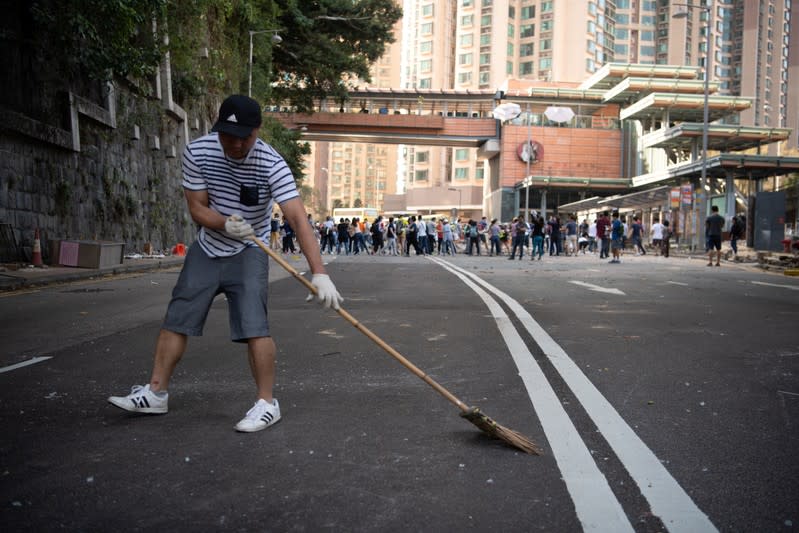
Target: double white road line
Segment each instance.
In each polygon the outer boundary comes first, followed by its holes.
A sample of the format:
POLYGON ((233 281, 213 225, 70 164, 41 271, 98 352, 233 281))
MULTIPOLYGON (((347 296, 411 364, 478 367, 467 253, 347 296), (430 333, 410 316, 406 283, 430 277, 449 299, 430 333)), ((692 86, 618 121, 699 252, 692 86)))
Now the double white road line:
POLYGON ((445 260, 429 258, 458 277, 482 299, 489 309, 516 364, 574 504, 578 518, 586 531, 633 531, 632 525, 551 386, 510 319, 498 302, 502 301, 516 316, 544 353, 585 410, 649 503, 651 510, 671 532, 695 532, 716 531, 715 527, 679 485, 654 454, 628 425, 567 354, 517 301, 475 275, 445 260))

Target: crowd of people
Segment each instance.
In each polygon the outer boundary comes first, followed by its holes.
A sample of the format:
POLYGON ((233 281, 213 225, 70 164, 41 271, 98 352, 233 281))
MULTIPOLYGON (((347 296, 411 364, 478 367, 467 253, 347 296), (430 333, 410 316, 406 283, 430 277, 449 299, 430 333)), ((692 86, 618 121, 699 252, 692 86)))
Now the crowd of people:
MULTIPOLYGON (((459 254, 499 257, 506 256, 509 260, 529 258, 540 261, 544 256, 560 256, 595 255, 612 263, 620 263, 622 254, 629 249, 636 255, 652 254, 669 258, 673 236, 669 221, 656 218, 650 228, 645 228, 639 216, 633 216, 631 222, 617 212, 602 212, 592 222, 585 218, 580 223, 574 215, 562 218, 553 214, 546 218, 533 211, 527 221, 523 214, 507 223, 501 223, 496 219, 463 220, 459 218, 452 222, 440 216, 378 217, 373 220, 341 218, 337 221, 330 216, 319 222, 308 219, 318 239, 322 254, 351 255, 452 255, 459 254)), ((272 248, 286 253, 296 253, 293 230, 286 220, 276 214, 272 224, 272 248)), ((730 235, 733 252, 737 254, 737 241, 743 234, 742 222, 736 216, 730 235)), ((714 235, 712 242, 708 239, 707 252, 715 244, 718 222, 709 216, 708 232, 714 235)))

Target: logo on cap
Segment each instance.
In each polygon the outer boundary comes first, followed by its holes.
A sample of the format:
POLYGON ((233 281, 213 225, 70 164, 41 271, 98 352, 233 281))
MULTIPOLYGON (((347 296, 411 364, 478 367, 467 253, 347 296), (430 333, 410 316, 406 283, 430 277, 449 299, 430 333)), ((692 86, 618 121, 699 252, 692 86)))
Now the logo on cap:
POLYGON ((237 123, 238 121, 235 114, 231 114, 226 120, 228 122, 230 122, 237 123))

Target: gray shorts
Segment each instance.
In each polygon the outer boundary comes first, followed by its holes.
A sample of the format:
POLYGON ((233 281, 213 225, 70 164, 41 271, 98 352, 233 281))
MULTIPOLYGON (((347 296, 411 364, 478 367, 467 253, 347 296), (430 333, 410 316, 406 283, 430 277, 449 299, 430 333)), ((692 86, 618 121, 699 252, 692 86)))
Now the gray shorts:
POLYGON ((180 275, 172 295, 162 327, 170 331, 191 336, 201 336, 210 306, 217 295, 223 292, 227 298, 231 341, 246 342, 248 338, 270 337, 267 318, 268 256, 258 248, 249 247, 235 256, 220 258, 209 258, 198 244, 194 243, 189 249, 180 275))

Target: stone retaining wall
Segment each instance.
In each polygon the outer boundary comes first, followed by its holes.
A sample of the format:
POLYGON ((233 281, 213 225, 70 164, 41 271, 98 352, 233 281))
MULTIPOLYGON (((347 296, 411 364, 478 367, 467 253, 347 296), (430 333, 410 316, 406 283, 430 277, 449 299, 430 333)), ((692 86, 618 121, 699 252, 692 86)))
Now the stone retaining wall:
MULTIPOLYGON (((126 252, 141 251, 148 241, 155 250, 169 250, 178 242, 188 243, 194 236, 194 227, 187 210, 181 185, 180 157, 187 141, 208 132, 211 118, 181 108, 172 100, 168 59, 148 86, 143 87, 126 80, 116 80, 112 83, 48 79, 46 65, 27 57, 23 39, 4 41, 0 61, 8 71, 4 88, 0 89, 0 190, 0 223, 10 224, 20 251, 19 261, 29 260, 35 229, 40 227, 43 253, 49 251, 48 240, 65 239, 125 242, 126 252)), ((198 111, 210 107, 198 104, 198 111)))

